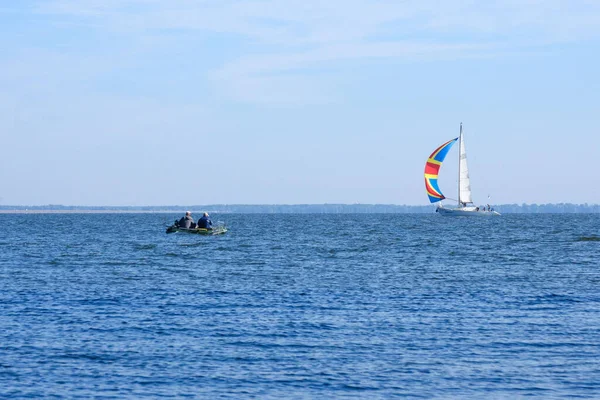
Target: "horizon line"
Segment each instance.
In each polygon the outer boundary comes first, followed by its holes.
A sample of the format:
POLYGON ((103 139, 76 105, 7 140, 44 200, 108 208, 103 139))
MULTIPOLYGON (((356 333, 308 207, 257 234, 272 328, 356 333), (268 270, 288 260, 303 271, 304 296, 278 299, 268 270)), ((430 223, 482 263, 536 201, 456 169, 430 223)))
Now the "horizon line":
MULTIPOLYGON (((386 203, 208 203, 206 204, 166 204, 158 205, 154 204, 144 205, 91 205, 61 204, 8 204, 4 205, 0 204, 0 209, 5 209, 11 207, 19 207, 17 208, 30 207, 35 208, 46 207, 71 208, 75 207, 79 208, 98 209, 112 208, 116 209, 121 208, 125 209, 132 208, 147 208, 156 207, 165 208, 169 207, 180 208, 226 206, 230 207, 235 206, 253 207, 270 206, 367 206, 407 207, 421 207, 438 206, 434 203, 426 204, 408 204, 386 203)), ((558 205, 595 206, 600 206, 600 203, 582 203, 564 202, 542 203, 514 203, 502 203, 494 204, 494 206, 527 206, 536 205, 541 206, 558 205)))

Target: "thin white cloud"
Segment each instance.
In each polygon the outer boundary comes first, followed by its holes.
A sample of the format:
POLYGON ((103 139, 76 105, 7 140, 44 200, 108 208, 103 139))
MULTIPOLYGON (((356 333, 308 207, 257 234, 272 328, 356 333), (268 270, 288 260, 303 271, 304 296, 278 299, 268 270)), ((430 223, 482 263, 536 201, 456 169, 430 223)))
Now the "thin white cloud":
POLYGON ((559 36, 567 29, 583 36, 598 36, 600 29, 596 24, 600 17, 600 2, 588 0, 506 0, 491 2, 483 2, 468 0, 449 2, 430 0, 393 1, 389 0, 332 0, 325 2, 314 0, 265 0, 243 1, 209 0, 202 1, 172 0, 56 0, 40 2, 38 12, 102 20, 107 28, 123 28, 138 29, 146 31, 156 29, 183 29, 235 33, 267 42, 279 42, 282 38, 274 34, 284 34, 284 38, 299 42, 317 43, 363 39, 383 31, 393 31, 402 33, 404 25, 408 27, 407 34, 416 31, 425 33, 446 32, 511 34, 514 29, 523 28, 534 34, 547 35, 549 40, 553 35, 559 36))
POLYGON ((394 1, 390 0, 246 0, 53 0, 39 3, 38 12, 61 18, 85 21, 93 27, 142 39, 147 36, 188 33, 200 37, 207 33, 232 35, 241 43, 238 55, 208 75, 219 89, 244 101, 290 98, 305 101, 301 96, 284 95, 291 91, 307 93, 316 99, 319 85, 300 73, 302 69, 310 69, 363 59, 388 58, 412 60, 421 58, 470 57, 487 56, 566 42, 600 37, 600 2, 588 0, 503 0, 494 2, 421 0, 394 1))

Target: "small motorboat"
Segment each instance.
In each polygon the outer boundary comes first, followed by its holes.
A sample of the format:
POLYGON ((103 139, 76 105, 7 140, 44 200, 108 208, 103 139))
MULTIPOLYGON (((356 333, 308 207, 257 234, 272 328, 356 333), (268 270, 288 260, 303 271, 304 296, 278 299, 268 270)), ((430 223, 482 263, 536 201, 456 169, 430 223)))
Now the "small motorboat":
POLYGON ((169 226, 166 230, 166 234, 180 232, 193 234, 208 235, 217 235, 226 233, 227 229, 225 225, 219 224, 210 228, 186 228, 180 227, 178 221, 176 220, 173 225, 169 226))

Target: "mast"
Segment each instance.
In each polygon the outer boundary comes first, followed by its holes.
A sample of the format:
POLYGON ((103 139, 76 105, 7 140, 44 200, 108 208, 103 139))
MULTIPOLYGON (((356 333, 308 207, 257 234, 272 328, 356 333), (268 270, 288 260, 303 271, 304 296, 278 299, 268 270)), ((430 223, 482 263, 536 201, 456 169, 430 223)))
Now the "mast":
POLYGON ((460 124, 459 142, 458 163, 458 206, 461 207, 462 203, 460 195, 461 193, 461 183, 460 185, 461 179, 461 150, 460 152, 462 141, 462 121, 460 124))

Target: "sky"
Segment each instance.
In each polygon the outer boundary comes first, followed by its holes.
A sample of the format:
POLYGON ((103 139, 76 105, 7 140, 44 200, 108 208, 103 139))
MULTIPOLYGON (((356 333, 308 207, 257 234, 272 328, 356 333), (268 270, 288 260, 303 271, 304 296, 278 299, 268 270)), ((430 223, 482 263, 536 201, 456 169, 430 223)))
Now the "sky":
MULTIPOLYGON (((600 147, 600 2, 595 0, 504 0, 500 1, 368 0, 20 0, 0 0, 0 205, 138 205, 370 203, 428 205, 422 173, 428 156, 436 147, 457 136, 462 121, 474 200, 479 203, 537 203, 600 203, 596 155, 600 147)), ((439 184, 446 197, 456 198, 458 146, 454 146, 441 170, 439 184)))

